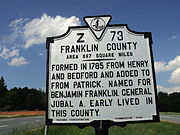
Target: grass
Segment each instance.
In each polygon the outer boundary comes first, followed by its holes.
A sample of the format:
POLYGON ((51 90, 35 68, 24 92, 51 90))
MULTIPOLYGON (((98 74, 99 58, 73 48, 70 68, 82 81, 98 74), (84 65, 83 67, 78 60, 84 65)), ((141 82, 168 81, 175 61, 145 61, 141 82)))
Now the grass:
MULTIPOLYGON (((166 122, 161 122, 159 123, 150 123, 134 124, 130 124, 123 128, 117 126, 113 126, 110 128, 109 129, 109 135, 179 135, 180 131, 180 124, 174 124, 166 122)), ((83 129, 79 129, 78 127, 74 126, 49 126, 48 131, 48 135, 95 135, 95 131, 93 127, 87 127, 83 129)), ((44 133, 44 128, 39 128, 41 129, 32 130, 28 132, 26 132, 22 134, 13 134, 16 135, 43 135, 44 133)))
POLYGON ((44 133, 43 127, 42 127, 28 131, 30 130, 27 130, 27 127, 22 127, 24 128, 17 128, 12 131, 13 132, 8 135, 43 135, 44 133))
MULTIPOLYGON (((94 135, 95 133, 94 128, 92 127, 87 127, 83 129, 80 129, 76 126, 50 126, 48 129, 48 135, 94 135)), ((30 130, 32 131, 25 131, 23 128, 21 131, 18 129, 17 129, 13 131, 13 135, 43 135, 44 133, 44 127, 41 127, 41 128, 30 130)))
POLYGON ((159 123, 154 123, 138 124, 128 125, 124 128, 120 128, 116 126, 110 128, 110 135, 179 135, 180 131, 180 125, 178 124, 173 124, 166 122, 161 122, 159 123))
POLYGON ((160 112, 161 115, 180 115, 180 113, 172 112, 160 112))

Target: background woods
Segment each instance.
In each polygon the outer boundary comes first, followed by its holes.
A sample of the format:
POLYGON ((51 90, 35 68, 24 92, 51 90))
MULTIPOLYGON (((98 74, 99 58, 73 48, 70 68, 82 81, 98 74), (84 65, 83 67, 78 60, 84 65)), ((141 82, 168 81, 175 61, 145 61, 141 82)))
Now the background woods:
POLYGON ((17 88, 15 87, 9 90, 7 89, 7 85, 6 85, 3 77, 1 77, 0 82, 0 111, 6 111, 23 110, 44 110, 45 108, 45 92, 44 92, 41 90, 33 89, 35 88, 30 89, 26 87, 22 88, 17 88))

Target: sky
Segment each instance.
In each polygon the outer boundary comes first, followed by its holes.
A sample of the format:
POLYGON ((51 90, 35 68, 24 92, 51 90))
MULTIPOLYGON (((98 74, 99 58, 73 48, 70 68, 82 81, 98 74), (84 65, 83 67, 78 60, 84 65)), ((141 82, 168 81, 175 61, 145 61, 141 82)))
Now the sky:
POLYGON ((46 37, 51 36, 59 36, 66 32, 69 26, 76 26, 85 25, 83 17, 87 16, 106 15, 111 15, 112 17, 110 24, 128 24, 129 28, 135 31, 142 32, 152 32, 153 46, 152 44, 154 59, 154 63, 156 71, 156 78, 158 91, 171 93, 172 92, 180 92, 180 15, 179 17, 180 9, 180 0, 12 0, 0 0, 0 76, 3 76, 9 89, 16 87, 27 87, 31 88, 44 89, 46 85, 46 43, 46 37))

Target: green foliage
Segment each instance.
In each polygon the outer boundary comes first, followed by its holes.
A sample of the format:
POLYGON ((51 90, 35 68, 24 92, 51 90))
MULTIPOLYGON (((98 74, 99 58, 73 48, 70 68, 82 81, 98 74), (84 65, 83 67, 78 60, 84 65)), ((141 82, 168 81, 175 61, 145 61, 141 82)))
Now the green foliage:
POLYGON ((1 77, 0 82, 0 111, 3 110, 4 110, 6 99, 7 89, 7 85, 6 85, 3 77, 1 77))
POLYGON ((176 92, 172 93, 168 95, 167 93, 159 92, 158 95, 158 103, 159 111, 162 112, 180 112, 180 93, 176 92))
MULTIPOLYGON (((95 135, 95 131, 93 127, 89 127, 91 126, 81 129, 76 126, 49 126, 48 129, 48 135, 95 135)), ((44 128, 39 129, 34 131, 30 131, 22 135, 43 135, 44 131, 44 128)), ((17 135, 16 133, 15 135, 17 135)))
POLYGON ((10 92, 8 92, 9 96, 8 97, 9 99, 7 103, 11 108, 11 110, 44 110, 45 108, 45 93, 41 91, 34 89, 30 89, 26 87, 24 88, 14 88, 8 91, 10 92))
MULTIPOLYGON (((38 130, 33 130, 24 134, 21 135, 43 135, 44 131, 43 129, 36 129, 38 130)), ((18 133, 17 135, 19 135, 18 133)))
POLYGON ((3 77, 1 77, 0 84, 0 111, 6 111, 23 110, 44 110, 45 108, 45 93, 39 90, 35 89, 30 89, 26 87, 22 88, 17 88, 15 87, 9 90, 7 90, 7 86, 5 84, 3 77))
POLYGON ((48 135, 94 135, 95 133, 95 131, 93 127, 87 127, 83 129, 80 129, 76 126, 49 126, 48 131, 48 135))
POLYGON ((0 95, 4 96, 2 95, 6 93, 5 92, 7 91, 7 85, 6 85, 3 77, 1 77, 0 82, 0 95))
MULTIPOLYGON (((180 131, 179 124, 174 124, 165 122, 161 122, 159 123, 150 123, 134 124, 130 124, 123 128, 117 126, 113 126, 110 128, 109 129, 109 135, 179 135, 180 131)), ((74 126, 49 126, 48 131, 48 135, 95 135, 95 131, 93 127, 87 127, 83 129, 79 129, 78 127, 74 126)), ((40 128, 42 129, 35 130, 22 134, 25 135, 42 135, 44 131, 44 128, 40 128)))
POLYGON ((175 92, 175 93, 170 94, 168 99, 169 103, 169 110, 172 112, 180 112, 180 93, 175 92))
POLYGON ((159 92, 158 95, 158 101, 159 105, 158 103, 159 106, 159 110, 162 112, 168 112, 168 94, 167 93, 159 92))
POLYGON ((180 115, 180 113, 174 112, 160 112, 160 115, 180 115))
POLYGON ((110 127, 110 134, 108 135, 179 135, 180 131, 179 124, 174 124, 163 122, 159 122, 161 123, 149 123, 143 124, 145 123, 139 124, 132 124, 132 125, 130 124, 125 127, 126 128, 122 128, 115 126, 114 125, 111 129, 110 127))
POLYGON ((24 125, 24 126, 17 128, 13 129, 12 133, 11 131, 10 134, 11 135, 43 135, 44 130, 43 129, 43 125, 39 127, 41 128, 33 128, 33 125, 24 125))

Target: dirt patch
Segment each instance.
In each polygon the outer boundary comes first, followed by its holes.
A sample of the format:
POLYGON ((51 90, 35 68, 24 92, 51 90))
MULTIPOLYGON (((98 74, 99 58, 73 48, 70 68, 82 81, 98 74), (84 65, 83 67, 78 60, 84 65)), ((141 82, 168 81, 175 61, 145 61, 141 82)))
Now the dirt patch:
POLYGON ((7 115, 6 116, 10 115, 14 116, 12 115, 18 115, 16 116, 21 115, 45 115, 45 111, 15 111, 13 112, 0 112, 0 115, 5 115, 3 116, 7 115))

